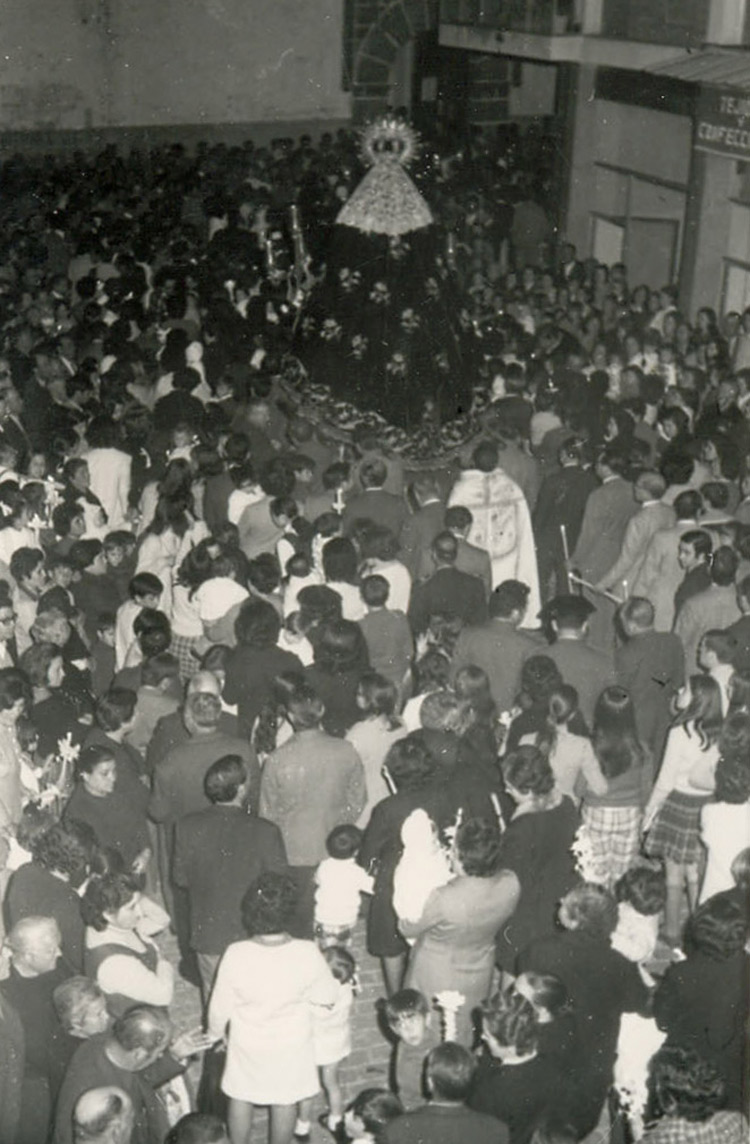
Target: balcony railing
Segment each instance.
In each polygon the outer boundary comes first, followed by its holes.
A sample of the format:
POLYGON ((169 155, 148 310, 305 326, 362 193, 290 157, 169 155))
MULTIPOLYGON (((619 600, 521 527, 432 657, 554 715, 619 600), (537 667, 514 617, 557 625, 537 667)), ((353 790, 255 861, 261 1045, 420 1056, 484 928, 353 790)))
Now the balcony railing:
POLYGON ((576 5, 574 0, 440 0, 440 18, 442 23, 465 25, 508 31, 550 36, 572 34, 580 31, 576 18, 576 5))

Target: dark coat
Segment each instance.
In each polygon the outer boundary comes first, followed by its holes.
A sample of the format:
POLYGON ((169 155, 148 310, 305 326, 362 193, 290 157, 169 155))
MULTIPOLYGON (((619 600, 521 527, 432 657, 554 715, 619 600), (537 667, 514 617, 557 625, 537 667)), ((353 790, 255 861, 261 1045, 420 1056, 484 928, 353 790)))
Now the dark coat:
POLYGON ((440 777, 418 790, 403 790, 382 800, 373 809, 358 856, 358 863, 376 877, 368 920, 367 944, 369 952, 375 957, 392 957, 406 952, 408 948, 398 929, 397 918, 392 906, 393 876, 401 854, 401 826, 411 812, 418 808, 424 809, 440 830, 454 825, 458 811, 462 808, 464 820, 473 817, 492 818, 494 811, 487 787, 480 778, 469 783, 458 774, 448 780, 442 771, 440 777))
POLYGON ((555 935, 534 940, 518 957, 517 972, 529 971, 557 976, 567 987, 577 1026, 578 1054, 577 1066, 570 1077, 576 1079, 576 1091, 569 1104, 581 1137, 594 1129, 611 1083, 621 1016, 625 1012, 645 1012, 649 995, 636 965, 611 948, 607 939, 595 937, 582 932, 566 930, 555 935))
POLYGON ((484 586, 480 579, 459 571, 454 567, 441 567, 427 580, 413 587, 408 617, 414 633, 420 633, 427 629, 431 615, 456 615, 466 624, 483 624, 488 616, 484 586))
POLYGON ((743 951, 727 959, 714 960, 702 954, 694 954, 668 968, 654 996, 654 1014, 659 1028, 667 1033, 667 1044, 693 1049, 703 1058, 712 1062, 727 1083, 727 1108, 747 1111, 748 1096, 745 1085, 750 1057, 749 1033, 746 1022, 750 997, 750 957, 743 951))
POLYGON ((401 1115, 387 1125, 383 1135, 385 1144, 454 1144, 457 1140, 473 1144, 508 1144, 509 1137, 507 1127, 494 1117, 473 1110, 461 1105, 444 1105, 428 1104, 401 1115))
POLYGON ((513 916, 497 937, 497 964, 512 973, 518 954, 535 938, 555 932, 557 907, 560 900, 578 881, 570 848, 579 825, 579 815, 570 799, 564 797, 558 806, 546 811, 524 814, 510 822, 502 838, 501 865, 517 874, 521 887, 521 898, 513 916))
POLYGON ((535 654, 546 654, 546 647, 535 640, 532 635, 500 620, 491 619, 482 625, 464 628, 460 634, 454 648, 452 660, 452 678, 463 666, 472 665, 480 667, 488 676, 491 693, 499 712, 509 710, 514 704, 519 690, 522 664, 526 659, 535 654))
POLYGON ((650 749, 657 764, 662 754, 671 717, 670 702, 685 682, 685 656, 680 640, 672 633, 652 631, 633 637, 615 651, 615 665, 618 683, 629 692, 633 700, 637 725, 640 738, 650 749))
POLYGON ((226 664, 226 680, 223 696, 226 703, 231 706, 237 705, 239 726, 242 734, 249 735, 262 706, 272 698, 275 677, 285 672, 303 672, 303 667, 297 656, 278 647, 260 648, 240 645, 232 650, 226 664))
POLYGON ((398 539, 408 515, 408 510, 404 499, 379 489, 370 489, 348 499, 342 519, 344 533, 348 535, 356 519, 370 519, 379 525, 390 529, 398 539))
POLYGON ((61 947, 64 958, 73 972, 81 974, 83 967, 84 927, 80 910, 80 899, 73 887, 33 861, 20 866, 10 878, 4 904, 4 914, 9 931, 20 919, 32 916, 53 917, 58 924, 61 934, 61 947))
POLYGON ((241 902, 246 889, 262 873, 268 870, 282 870, 286 864, 286 854, 282 838, 277 826, 236 806, 216 805, 183 818, 176 825, 172 874, 174 882, 187 890, 190 905, 191 945, 196 952, 221 955, 230 943, 244 939, 246 935, 241 924, 241 902))

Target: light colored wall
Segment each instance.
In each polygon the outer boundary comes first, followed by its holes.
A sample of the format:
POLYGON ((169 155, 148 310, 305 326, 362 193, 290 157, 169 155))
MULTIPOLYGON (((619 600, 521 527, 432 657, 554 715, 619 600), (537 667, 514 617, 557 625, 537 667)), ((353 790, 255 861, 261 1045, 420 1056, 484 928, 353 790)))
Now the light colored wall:
POLYGON ((595 100, 596 128, 596 159, 600 162, 622 167, 642 174, 676 183, 686 183, 688 178, 692 136, 692 126, 689 118, 629 105, 602 100, 595 100))
POLYGON ((19 0, 1 0, 0 17, 0 130, 134 126, 347 118, 350 98, 340 89, 343 0, 19 0))
POLYGON ((575 98, 575 112, 573 118, 573 140, 571 152, 567 207, 566 212, 566 238, 576 246, 579 257, 588 257, 591 252, 591 227, 590 216, 592 187, 594 183, 596 151, 596 118, 594 94, 595 68, 580 66, 577 70, 575 98))
POLYGON ((580 68, 579 75, 568 209, 568 234, 582 256, 590 253, 593 213, 621 218, 627 214, 672 219, 682 222, 685 209, 685 191, 649 184, 648 178, 686 186, 689 180, 691 151, 691 125, 690 118, 593 98, 593 69, 580 68))
POLYGON ((730 228, 732 213, 728 199, 731 192, 734 161, 726 156, 696 153, 695 178, 699 191, 699 197, 693 220, 695 225, 694 254, 691 267, 687 268, 683 290, 683 300, 688 313, 693 315, 698 308, 708 305, 719 308, 724 274, 724 256, 742 256, 732 245, 730 238, 730 228))

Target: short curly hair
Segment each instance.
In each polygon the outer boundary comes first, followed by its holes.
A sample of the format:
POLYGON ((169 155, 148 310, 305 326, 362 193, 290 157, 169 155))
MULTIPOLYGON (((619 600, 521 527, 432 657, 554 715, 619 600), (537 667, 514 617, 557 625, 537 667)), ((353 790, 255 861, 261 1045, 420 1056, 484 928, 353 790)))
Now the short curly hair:
POLYGON ((511 988, 496 994, 481 1006, 482 1028, 501 1046, 514 1048, 519 1055, 526 1055, 536 1050, 538 1043, 538 1019, 535 1009, 529 1001, 511 988))
POLYGON ((75 830, 62 823, 57 823, 33 841, 32 856, 35 863, 52 873, 63 874, 75 884, 86 869, 90 856, 75 830))
POLYGON ((105 914, 115 914, 132 899, 141 889, 141 883, 136 877, 127 873, 114 873, 90 879, 80 904, 81 912, 84 923, 99 932, 104 931, 110 923, 105 914))
POLYGON ((618 920, 618 909, 616 900, 604 887, 591 883, 584 883, 568 891, 560 903, 560 919, 566 929, 572 929, 607 940, 615 930, 618 920))
POLYGON ((293 920, 298 902, 298 892, 294 881, 288 875, 274 872, 266 872, 254 881, 243 896, 241 904, 241 916, 243 927, 250 937, 261 935, 281 933, 287 931, 293 920))
POLYGON ((33 687, 44 688, 48 685, 49 670, 53 662, 62 657, 61 649, 54 644, 47 642, 39 642, 32 645, 24 651, 18 664, 28 677, 33 687))
POLYGON ((417 790, 427 785, 434 777, 437 767, 435 758, 418 732, 414 732, 392 744, 385 757, 384 764, 397 790, 417 790))
POLYGON ((98 726, 106 732, 119 730, 121 726, 131 720, 135 711, 137 700, 136 692, 127 688, 113 687, 101 696, 97 704, 95 712, 95 719, 98 726))
POLYGON ((483 818, 466 819, 458 828, 455 840, 456 850, 465 875, 474 877, 487 878, 497 873, 501 865, 501 836, 497 824, 483 818))
POLYGON ((548 757, 536 746, 524 744, 506 756, 502 763, 502 772, 506 781, 523 794, 532 794, 536 796, 545 796, 553 790, 555 780, 548 757))
POLYGON ((747 921, 745 913, 739 902, 726 894, 717 894, 703 902, 688 920, 685 930, 685 947, 687 954, 700 953, 715 961, 724 961, 741 951, 747 939, 747 921))
POLYGON ((655 1116, 671 1116, 693 1123, 705 1122, 723 1105, 725 1097, 725 1083, 713 1066, 692 1049, 675 1046, 661 1047, 652 1059, 649 1066, 650 1112, 655 1116))
POLYGON ((17 668, 9 667, 0 670, 0 710, 9 710, 22 698, 28 706, 31 701, 31 694, 27 679, 17 668))

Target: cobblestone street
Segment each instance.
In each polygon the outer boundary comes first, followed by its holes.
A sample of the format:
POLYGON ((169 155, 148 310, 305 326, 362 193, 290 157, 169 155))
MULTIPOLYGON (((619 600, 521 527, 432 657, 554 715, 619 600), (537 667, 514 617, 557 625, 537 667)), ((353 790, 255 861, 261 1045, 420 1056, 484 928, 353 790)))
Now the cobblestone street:
MULTIPOLYGON (((364 1087, 387 1087, 391 1046, 378 1027, 377 1000, 385 995, 379 962, 368 955, 365 948, 365 925, 361 919, 355 931, 354 952, 359 969, 360 991, 355 999, 352 1038, 352 1052, 341 1069, 347 1100, 364 1087)), ((199 990, 179 977, 171 1010, 176 1031, 180 1032, 200 1024, 201 1010, 199 990)), ((330 1144, 332 1136, 317 1124, 317 1116, 326 1109, 322 1092, 316 1100, 310 1140, 314 1144, 330 1144)), ((267 1118, 265 1110, 259 1110, 253 1128, 253 1144, 265 1144, 267 1137, 267 1118)), ((178 959, 176 941, 170 933, 159 941, 163 951, 176 967, 178 959)), ((192 1064, 189 1071, 189 1077, 194 1089, 200 1078, 200 1065, 192 1064)))

